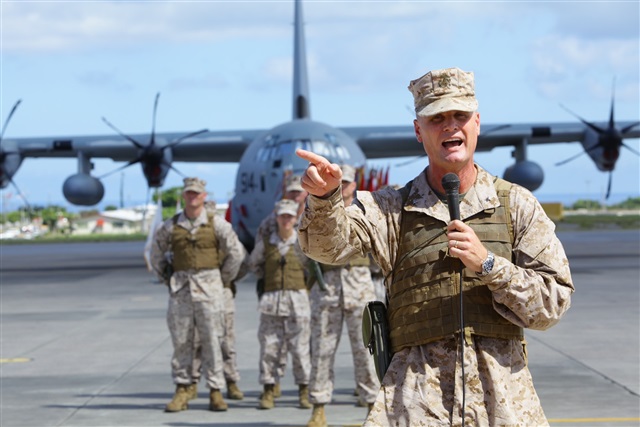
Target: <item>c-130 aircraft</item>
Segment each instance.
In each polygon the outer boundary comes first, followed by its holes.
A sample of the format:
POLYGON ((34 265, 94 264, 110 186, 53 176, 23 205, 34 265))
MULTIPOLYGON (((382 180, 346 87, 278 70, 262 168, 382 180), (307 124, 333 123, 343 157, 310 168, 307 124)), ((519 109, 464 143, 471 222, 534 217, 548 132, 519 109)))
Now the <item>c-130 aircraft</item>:
MULTIPOLYGON (((276 200, 282 196, 283 178, 290 174, 300 174, 308 164, 295 155, 296 148, 302 148, 317 153, 338 164, 348 163, 362 170, 367 159, 398 157, 424 156, 423 146, 417 144, 413 126, 374 126, 337 128, 311 119, 302 6, 302 0, 295 0, 294 15, 294 57, 292 119, 270 129, 215 131, 201 130, 187 134, 171 133, 155 133, 155 112, 159 101, 156 96, 151 134, 126 135, 105 119, 105 123, 114 130, 115 134, 92 136, 3 139, 7 124, 18 104, 14 106, 3 127, 0 142, 0 188, 6 188, 11 182, 23 159, 28 157, 77 158, 78 172, 67 178, 63 185, 63 195, 72 204, 90 206, 99 203, 105 193, 100 177, 91 176, 91 158, 99 157, 127 163, 114 172, 139 162, 149 188, 161 188, 168 173, 173 167, 171 162, 239 162, 234 196, 230 204, 230 219, 242 242, 251 249, 256 231, 262 219, 270 213, 276 200)), ((594 124, 579 118, 580 122, 545 124, 502 124, 485 125, 476 151, 489 151, 496 147, 512 146, 515 163, 505 169, 504 178, 534 191, 543 183, 543 171, 539 165, 527 159, 527 145, 579 141, 585 150, 579 154, 588 154, 599 170, 612 173, 622 146, 639 153, 623 143, 623 138, 640 138, 639 123, 626 122, 614 124, 613 103, 608 124, 594 124)))

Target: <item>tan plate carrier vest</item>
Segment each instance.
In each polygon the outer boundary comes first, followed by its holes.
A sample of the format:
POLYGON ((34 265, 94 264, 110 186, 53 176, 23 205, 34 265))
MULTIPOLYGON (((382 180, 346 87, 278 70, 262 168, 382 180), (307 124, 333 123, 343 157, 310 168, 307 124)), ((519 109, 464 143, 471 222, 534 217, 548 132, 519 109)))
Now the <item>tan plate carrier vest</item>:
POLYGON ((284 257, 280 253, 276 245, 269 243, 267 238, 264 239, 265 255, 265 278, 264 292, 270 292, 280 290, 301 290, 306 289, 304 273, 304 267, 295 253, 294 249, 291 247, 284 257))
POLYGON ((219 268, 218 246, 214 226, 214 216, 209 214, 207 223, 199 227, 195 234, 184 228, 177 225, 178 214, 173 217, 173 227, 171 245, 173 256, 173 267, 174 271, 179 271, 192 269, 196 270, 211 269, 219 268))
MULTIPOLYGON (((460 291, 461 277, 464 288, 464 332, 468 341, 473 334, 487 337, 524 339, 523 330, 502 317, 494 308, 491 292, 476 274, 464 267, 460 260, 447 255, 448 243, 445 223, 422 213, 403 210, 402 215, 398 254, 407 254, 397 260, 393 270, 394 274, 389 294, 388 314, 392 352, 396 352, 404 348, 425 344, 460 332, 460 291)), ((508 259, 512 258, 513 231, 509 209, 509 191, 512 184, 498 178, 494 183, 500 202, 500 206, 486 210, 464 220, 475 232, 487 249, 497 255, 508 259)))

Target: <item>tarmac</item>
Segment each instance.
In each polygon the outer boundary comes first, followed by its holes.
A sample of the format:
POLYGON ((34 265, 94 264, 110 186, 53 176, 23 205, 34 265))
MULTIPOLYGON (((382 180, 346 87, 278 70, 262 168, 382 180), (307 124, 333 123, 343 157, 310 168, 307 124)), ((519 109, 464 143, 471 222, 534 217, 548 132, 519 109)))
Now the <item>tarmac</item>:
MULTIPOLYGON (((261 388, 258 382, 257 302, 254 277, 249 276, 238 285, 236 323, 238 364, 242 377, 239 384, 246 397, 241 401, 228 400, 229 411, 221 413, 208 411, 207 391, 201 382, 199 398, 191 402, 189 410, 177 413, 162 412, 174 393, 169 364, 172 350, 166 323, 167 290, 147 271, 142 255, 144 242, 0 245, 0 427, 105 427, 304 426, 312 411, 297 408, 297 388, 293 383, 290 363, 282 383, 283 393, 272 410, 256 409, 261 388)), ((527 331, 529 365, 545 412, 552 426, 639 426, 640 418, 640 231, 636 230, 558 232, 568 254, 576 289, 569 312, 557 325, 546 331, 527 331)), ((367 409, 355 406, 353 367, 346 331, 337 352, 335 393, 326 413, 330 426, 361 426, 367 409)))

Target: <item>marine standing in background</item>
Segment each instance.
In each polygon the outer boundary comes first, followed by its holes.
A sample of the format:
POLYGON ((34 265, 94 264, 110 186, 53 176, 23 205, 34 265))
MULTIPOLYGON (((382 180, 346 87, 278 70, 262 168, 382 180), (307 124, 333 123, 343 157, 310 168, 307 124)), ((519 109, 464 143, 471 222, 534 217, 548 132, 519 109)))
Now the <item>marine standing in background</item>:
MULTIPOLYGON (((236 277, 232 282, 224 282, 224 331, 221 341, 221 345, 224 368, 224 375, 227 387, 227 398, 234 400, 241 400, 245 397, 238 385, 240 379, 240 375, 237 365, 237 359, 235 331, 235 316, 236 308, 235 301, 236 287, 235 283, 240 277, 236 277)), ((193 384, 190 390, 189 400, 197 398, 197 385, 201 376, 201 350, 200 341, 196 330, 195 329, 194 345, 195 345, 192 376, 193 384)), ((212 215, 217 215, 217 210, 215 201, 207 200, 204 205, 208 213, 212 215)), ((224 258, 225 254, 220 252, 219 257, 224 258)), ((241 270, 237 275, 244 276, 241 270)))
POLYGON ((183 194, 185 205, 184 210, 162 224, 156 234, 151 253, 151 264, 156 274, 168 283, 170 295, 167 316, 167 321, 174 350, 171 362, 173 380, 176 385, 176 391, 172 401, 164 408, 168 412, 175 412, 187 409, 193 381, 194 336, 196 327, 202 347, 202 369, 209 388, 209 409, 213 411, 226 411, 227 407, 220 390, 225 384, 220 340, 224 332, 224 300, 223 283, 235 278, 246 253, 231 225, 223 217, 208 214, 204 206, 207 194, 205 188, 206 182, 197 178, 184 178, 183 194), (221 252, 227 255, 222 259, 218 256, 221 252))
POLYGON ((264 279, 264 291, 259 301, 260 321, 258 335, 260 346, 260 382, 264 388, 259 405, 259 409, 272 409, 274 405, 274 385, 279 382, 279 371, 282 347, 287 348, 292 356, 294 380, 299 389, 299 404, 301 408, 311 408, 308 398, 308 386, 311 367, 310 360, 310 308, 308 292, 305 280, 305 266, 308 260, 297 248, 297 236, 294 227, 298 217, 298 203, 292 200, 284 199, 276 203, 275 209, 277 225, 276 229, 268 238, 258 239, 250 256, 251 269, 257 277, 264 279))
MULTIPOLYGON (((310 400, 314 407, 308 427, 327 426, 325 405, 331 402, 334 385, 334 371, 335 357, 342 333, 343 323, 346 323, 352 353, 359 406, 372 407, 380 385, 375 370, 372 358, 363 343, 362 334, 362 320, 365 303, 376 298, 370 270, 370 261, 367 255, 353 254, 346 265, 343 260, 337 265, 321 264, 326 290, 321 290, 319 286, 313 286, 310 293, 312 312, 311 324, 312 366, 310 388, 310 400)), ((352 203, 356 189, 355 170, 351 165, 343 165, 342 186, 341 197, 347 207, 352 203)))
POLYGON ((320 156, 300 149, 297 154, 310 163, 303 177, 303 186, 311 193, 299 229, 299 242, 306 254, 320 261, 338 263, 355 255, 372 254, 387 279, 389 328, 393 357, 365 426, 548 426, 528 369, 523 328, 544 330, 557 323, 569 307, 574 288, 565 252, 554 231, 555 227, 533 195, 522 187, 492 176, 473 161, 481 126, 472 73, 453 68, 430 72, 411 82, 409 88, 414 97, 416 117, 414 123, 415 134, 428 156, 429 165, 402 189, 387 188, 376 192, 359 192, 353 205, 346 208, 339 191, 343 170, 320 156), (449 173, 457 174, 460 184, 459 219, 451 219, 443 179, 449 173))
MULTIPOLYGON (((291 175, 285 178, 285 187, 283 199, 292 200, 298 203, 299 207, 295 225, 297 227, 298 221, 304 207, 304 202, 308 194, 301 186, 301 176, 297 175, 291 175)), ((268 216, 263 219, 258 228, 256 235, 256 240, 261 240, 268 239, 272 233, 276 231, 277 227, 276 215, 274 209, 268 216)), ((280 381, 284 376, 286 371, 287 359, 288 350, 286 346, 286 342, 282 343, 281 355, 278 370, 278 376, 277 381, 274 386, 274 395, 276 398, 281 396, 280 381)), ((258 279, 258 297, 260 297, 264 283, 263 279, 258 279)))

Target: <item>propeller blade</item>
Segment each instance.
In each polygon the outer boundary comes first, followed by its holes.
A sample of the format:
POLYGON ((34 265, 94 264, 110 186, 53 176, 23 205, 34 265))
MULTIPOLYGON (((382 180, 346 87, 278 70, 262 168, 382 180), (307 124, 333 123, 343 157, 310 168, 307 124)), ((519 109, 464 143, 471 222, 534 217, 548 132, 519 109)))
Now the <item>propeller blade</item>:
POLYGON ((640 152, 636 151, 635 149, 624 143, 621 143, 623 147, 627 149, 637 155, 640 156, 640 152))
POLYGON ((587 153, 587 151, 583 151, 567 159, 562 161, 555 164, 555 166, 559 166, 567 163, 587 153))
POLYGON ((175 172, 179 175, 184 178, 186 178, 186 175, 184 174, 176 168, 171 164, 167 164, 169 168, 175 172))
POLYGON ((640 121, 639 121, 625 127, 620 131, 622 135, 623 135, 635 127, 639 125, 640 125, 640 121))
POLYGON ((596 125, 585 120, 564 106, 564 105, 560 104, 561 107, 566 111, 575 117, 579 120, 584 124, 596 132, 600 134, 605 132, 605 130, 597 126, 596 125))
POLYGON ((594 145, 580 153, 565 160, 555 164, 557 166, 567 163, 572 160, 584 154, 588 153, 597 148, 601 146, 601 144, 599 143, 594 144, 594 145))
POLYGON ((98 179, 102 179, 111 175, 128 167, 132 165, 140 162, 141 160, 142 159, 138 158, 128 162, 128 163, 116 169, 109 172, 98 177, 98 179))
POLYGON ((22 101, 21 99, 18 99, 10 111, 3 125, 2 130, 0 133, 0 142, 2 141, 4 134, 5 131, 11 119, 17 108, 22 101))
POLYGON ((121 136, 129 141, 135 145, 136 147, 140 149, 144 149, 145 147, 141 144, 132 138, 127 135, 126 135, 117 128, 104 117, 102 117, 102 120, 113 130, 121 136))
POLYGON ((615 77, 614 75, 612 86, 612 93, 611 104, 609 122, 609 129, 613 129, 615 128, 614 115, 614 110, 615 100, 614 102, 615 96, 615 77))
POLYGON ((32 212, 32 209, 26 197, 12 178, 8 178, 18 194, 23 200, 24 203, 26 207, 29 212, 32 212))
POLYGON ((612 171, 609 172, 607 191, 606 194, 605 199, 608 199, 610 195, 612 184, 612 171))
POLYGON ((154 103, 153 115, 152 120, 152 128, 151 132, 150 145, 154 145, 155 143, 155 136, 156 120, 158 103, 159 99, 160 93, 159 91, 156 95, 154 103))

